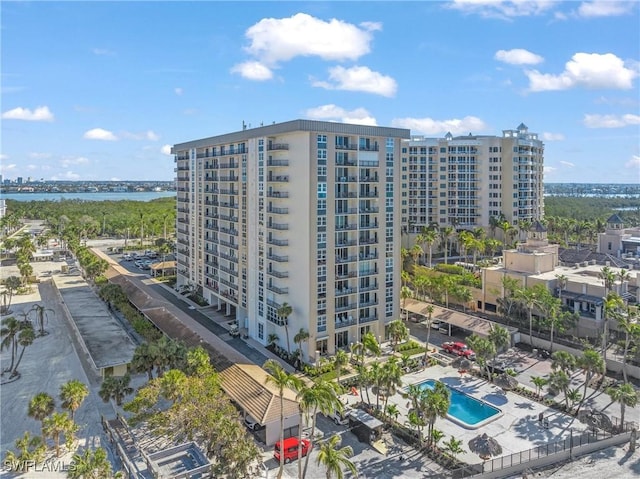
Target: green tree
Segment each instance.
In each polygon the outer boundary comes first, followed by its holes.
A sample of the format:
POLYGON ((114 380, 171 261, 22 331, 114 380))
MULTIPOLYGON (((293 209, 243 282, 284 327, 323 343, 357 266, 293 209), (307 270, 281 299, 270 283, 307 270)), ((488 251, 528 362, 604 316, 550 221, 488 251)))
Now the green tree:
POLYGON ((640 323, 638 323, 638 307, 633 308, 628 307, 626 313, 621 315, 618 321, 619 328, 624 332, 625 336, 623 344, 623 370, 622 368, 624 383, 628 382, 627 375, 627 364, 629 351, 631 344, 638 344, 640 341, 640 323))
POLYGON ((552 361, 551 364, 551 368, 554 370, 561 370, 567 373, 571 373, 576 368, 577 364, 577 358, 573 355, 566 351, 560 350, 555 352, 551 356, 552 361))
POLYGON ((493 344, 495 352, 493 358, 492 357, 494 364, 497 354, 506 348, 510 346, 511 342, 511 335, 507 329, 499 325, 492 323, 490 329, 488 340, 493 344))
POLYGON ((46 446, 40 436, 32 436, 27 430, 24 435, 15 441, 15 446, 18 452, 11 451, 7 451, 4 461, 4 465, 10 471, 22 473, 27 472, 33 466, 41 463, 46 458, 46 446))
POLYGON ((282 321, 285 329, 285 333, 287 344, 287 353, 289 354, 291 353, 290 346, 290 342, 288 330, 288 317, 292 314, 293 310, 292 306, 285 302, 277 309, 277 315, 282 321))
POLYGON ((111 464, 107 456, 107 452, 102 447, 94 450, 86 449, 81 453, 75 453, 71 461, 71 467, 69 467, 67 474, 67 479, 106 479, 112 477, 112 471, 111 464))
MULTIPOLYGON (((301 380, 294 375, 286 372, 276 360, 270 359, 265 362, 263 367, 269 374, 266 379, 266 384, 272 384, 278 388, 280 403, 280 439, 281 445, 284 440, 284 390, 290 388, 298 390, 301 388, 300 383, 301 380)), ((280 454, 280 465, 277 477, 281 479, 284 468, 284 454, 280 454)))
POLYGON ((614 292, 609 292, 605 297, 603 309, 603 326, 602 349, 603 360, 606 364, 609 335, 609 323, 610 319, 618 319, 621 315, 621 310, 624 306, 624 302, 618 294, 614 292))
MULTIPOLYGON (((27 415, 34 419, 41 422, 41 428, 43 428, 43 422, 45 418, 52 414, 55 408, 55 402, 53 398, 45 392, 40 392, 33 397, 29 402, 27 415)), ((44 437, 44 430, 42 434, 44 437)))
POLYGON ((337 479, 344 479, 344 474, 343 470, 347 469, 354 477, 358 477, 356 465, 348 459, 353 455, 353 449, 349 446, 339 447, 341 443, 341 437, 338 435, 334 435, 325 442, 321 443, 319 452, 316 461, 318 465, 322 465, 326 470, 326 479, 331 479, 334 477, 337 479))
POLYGON ((536 395, 539 397, 541 393, 542 388, 546 385, 547 385, 549 381, 547 378, 534 376, 530 379, 534 385, 536 389, 536 395))
POLYGON ((569 404, 567 396, 570 384, 570 379, 566 372, 560 370, 552 371, 549 376, 549 387, 556 391, 562 392, 565 399, 567 409, 569 408, 569 404))
POLYGON ((577 365, 581 368, 585 375, 584 389, 582 395, 582 399, 578 407, 579 410, 587 396, 586 397, 587 388, 595 374, 604 374, 605 370, 605 365, 603 357, 596 351, 592 349, 583 350, 582 356, 578 358, 577 365))
POLYGON ((363 346, 363 350, 377 357, 381 356, 381 348, 379 343, 375 335, 370 331, 364 334, 361 339, 363 346))
MULTIPOLYGON (((302 380, 298 385, 297 394, 297 398, 300 404, 301 414, 305 416, 307 425, 311 420, 311 430, 310 437, 315 437, 315 430, 318 410, 326 416, 336 411, 342 412, 343 406, 337 394, 337 385, 334 383, 320 379, 320 380, 307 386, 302 380)), ((304 462, 304 469, 300 471, 302 461, 298 461, 299 473, 299 477, 303 478, 306 477, 307 469, 310 455, 307 455, 304 462)), ((302 423, 299 428, 299 447, 302 448, 302 423)), ((301 457, 301 450, 298 450, 298 456, 301 457)))
POLYGON ((429 305, 424 309, 427 313, 427 320, 426 324, 427 332, 427 336, 425 344, 425 352, 423 360, 423 363, 425 367, 428 365, 428 360, 429 344, 432 327, 432 318, 434 310, 433 305, 429 305))
POLYGON ((62 385, 60 389, 60 400, 61 398, 63 408, 69 410, 71 419, 73 420, 75 413, 89 393, 88 387, 83 383, 77 379, 73 379, 62 385))
POLYGON ((338 350, 335 355, 333 359, 334 369, 335 367, 337 383, 340 384, 340 381, 343 368, 348 364, 349 360, 347 353, 343 350, 338 350))
POLYGON ((16 276, 8 276, 4 281, 3 300, 3 304, 0 312, 5 315, 10 313, 10 308, 13 296, 18 290, 22 284, 21 279, 16 276))
POLYGON ((544 295, 546 291, 546 286, 539 283, 530 288, 526 287, 516 291, 516 296, 520 302, 524 305, 527 311, 529 327, 530 345, 533 346, 533 312, 535 308, 540 306, 541 299, 544 295))
POLYGON ((427 422, 427 436, 429 444, 432 444, 433 437, 432 435, 436 419, 439 417, 443 418, 446 417, 450 404, 450 399, 451 395, 448 387, 437 380, 433 390, 429 389, 423 389, 424 393, 419 404, 419 410, 422 414, 427 422))
POLYGON ((390 322, 388 326, 388 333, 393 345, 393 350, 397 352, 397 347, 399 342, 406 340, 409 336, 409 330, 402 320, 395 320, 390 322))
POLYGON ((73 440, 73 435, 78 429, 77 424, 72 420, 68 414, 60 412, 55 412, 43 420, 43 436, 53 439, 56 451, 56 457, 60 457, 60 440, 63 435, 67 444, 71 444, 73 440))
POLYGON ((619 403, 621 416, 620 419, 620 426, 621 430, 624 430, 624 423, 626 407, 635 407, 639 401, 639 397, 638 393, 630 383, 624 383, 616 386, 607 388, 606 392, 610 397, 613 402, 619 403))
POLYGON ((11 362, 8 368, 4 369, 3 372, 12 372, 15 362, 15 358, 17 353, 17 338, 19 333, 23 326, 14 316, 4 318, 1 322, 2 326, 0 329, 0 336, 3 340, 0 344, 0 351, 6 349, 10 349, 11 353, 11 362))
POLYGON ((128 374, 121 377, 110 376, 105 378, 102 383, 98 394, 105 403, 113 399, 119 407, 121 406, 125 397, 133 392, 133 388, 130 387, 130 377, 128 374))
POLYGON ((304 358, 304 354, 302 352, 302 343, 307 341, 308 340, 310 336, 308 331, 303 328, 300 328, 300 329, 293 338, 295 343, 298 345, 298 348, 301 353, 303 358, 304 358))
POLYGON ((28 346, 32 345, 35 339, 35 333, 31 324, 27 323, 21 326, 20 332, 17 338, 17 345, 22 347, 22 348, 12 371, 10 375, 10 379, 19 375, 18 368, 20 364, 23 357, 25 351, 28 346))
POLYGON ((42 305, 36 304, 31 308, 30 312, 34 312, 39 329, 39 335, 42 336, 48 334, 44 327, 45 324, 48 320, 48 313, 51 312, 55 314, 55 311, 42 305))
POLYGON ((464 449, 461 446, 463 442, 461 439, 457 439, 451 435, 449 441, 444 442, 445 449, 455 460, 458 454, 464 453, 464 449))
POLYGON ((489 382, 492 381, 491 369, 489 367, 489 360, 496 357, 496 349, 494 343, 488 338, 481 337, 477 335, 473 334, 467 338, 467 345, 476 353, 476 360, 479 365, 484 368, 489 382))

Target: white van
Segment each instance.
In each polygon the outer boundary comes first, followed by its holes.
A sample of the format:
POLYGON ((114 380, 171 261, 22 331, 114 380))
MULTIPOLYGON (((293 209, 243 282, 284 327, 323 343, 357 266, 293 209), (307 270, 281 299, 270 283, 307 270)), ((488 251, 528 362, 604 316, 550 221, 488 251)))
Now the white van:
POLYGON ((342 411, 334 410, 332 414, 328 417, 333 420, 336 425, 345 425, 349 423, 349 415, 352 409, 348 407, 344 407, 342 411))

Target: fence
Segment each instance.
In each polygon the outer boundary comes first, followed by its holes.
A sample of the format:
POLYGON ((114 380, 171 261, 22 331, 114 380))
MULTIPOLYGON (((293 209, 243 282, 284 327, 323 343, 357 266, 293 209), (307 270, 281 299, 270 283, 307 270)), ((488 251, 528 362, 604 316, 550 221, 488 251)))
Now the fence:
MULTIPOLYGON (((573 435, 561 441, 546 444, 527 450, 485 461, 483 464, 468 465, 454 470, 438 477, 459 479, 474 476, 485 479, 504 477, 527 469, 540 467, 571 458, 575 455, 585 454, 625 442, 631 437, 632 431, 636 430, 635 423, 625 421, 625 426, 623 431, 617 434, 599 430, 586 431, 578 435, 573 435)), ((619 424, 618 418, 612 418, 615 425, 619 424)))

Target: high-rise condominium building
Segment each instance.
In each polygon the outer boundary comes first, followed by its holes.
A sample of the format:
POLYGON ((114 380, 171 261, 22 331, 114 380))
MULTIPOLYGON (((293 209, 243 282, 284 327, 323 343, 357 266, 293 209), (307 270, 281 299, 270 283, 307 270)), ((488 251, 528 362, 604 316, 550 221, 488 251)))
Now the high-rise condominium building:
POLYGON ((419 233, 425 225, 452 226, 458 229, 471 229, 490 226, 491 218, 503 217, 515 227, 521 219, 530 221, 543 218, 543 171, 544 145, 535 133, 530 133, 526 125, 522 124, 516 130, 504 130, 502 136, 453 136, 449 134, 442 138, 413 137, 402 144, 402 226, 410 233, 419 233))
POLYGON ((304 120, 295 120, 192 141, 175 145, 173 149, 177 166, 178 250, 178 286, 196 287, 207 301, 236 319, 251 337, 266 345, 277 335, 279 346, 293 351, 301 345, 303 360, 317 360, 320 354, 329 353, 358 341, 367 330, 379 337, 384 336, 386 324, 399 317, 401 216, 401 142, 410 138, 409 130, 304 120), (294 344, 294 338, 303 329, 310 337, 300 344, 294 344))

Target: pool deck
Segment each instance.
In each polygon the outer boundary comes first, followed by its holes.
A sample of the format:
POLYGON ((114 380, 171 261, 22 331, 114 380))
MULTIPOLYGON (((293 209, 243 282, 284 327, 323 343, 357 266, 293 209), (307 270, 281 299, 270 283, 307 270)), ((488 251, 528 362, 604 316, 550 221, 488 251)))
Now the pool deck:
MULTIPOLYGON (((503 414, 485 425, 472 429, 467 429, 445 418, 437 418, 434 428, 440 430, 445 434, 440 444, 452 436, 463 441, 462 446, 465 452, 457 456, 463 461, 471 464, 484 462, 477 454, 470 452, 468 444, 470 440, 484 433, 496 439, 503 449, 502 456, 522 451, 561 440, 570 436, 572 428, 574 434, 587 430, 588 426, 578 421, 577 419, 511 392, 507 392, 483 379, 466 374, 461 376, 453 367, 433 366, 420 371, 403 376, 403 388, 430 379, 439 380, 452 387, 499 408, 503 414), (549 427, 544 429, 537 419, 541 412, 548 419, 549 427)), ((399 422, 406 421, 410 405, 400 392, 389 398, 389 403, 395 403, 400 411, 399 422)), ((346 395, 350 403, 357 402, 360 398, 346 395)), ((373 403, 376 397, 370 391, 370 397, 373 403)))

